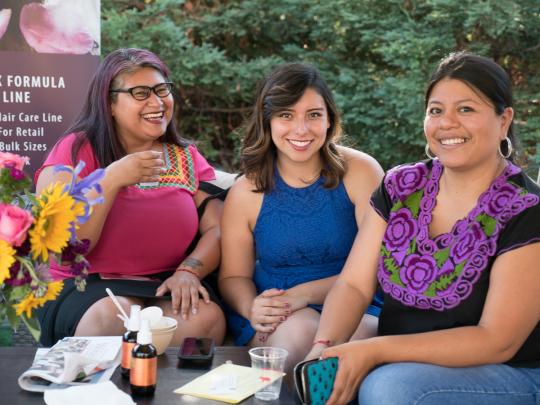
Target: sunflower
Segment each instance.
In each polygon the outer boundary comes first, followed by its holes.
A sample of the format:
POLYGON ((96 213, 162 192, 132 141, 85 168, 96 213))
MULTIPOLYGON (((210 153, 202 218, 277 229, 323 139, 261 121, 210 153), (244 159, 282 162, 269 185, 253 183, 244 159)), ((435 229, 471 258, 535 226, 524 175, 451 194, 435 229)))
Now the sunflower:
POLYGON ((16 251, 4 240, 0 240, 0 285, 10 276, 10 268, 15 261, 15 255, 16 251))
POLYGON ((41 297, 36 297, 33 292, 29 293, 20 303, 13 305, 13 306, 16 311, 16 315, 19 316, 23 313, 26 313, 26 318, 31 318, 32 310, 37 308, 43 306, 47 301, 56 299, 63 287, 63 281, 56 281, 48 283, 46 293, 41 297))
POLYGON ((66 247, 71 235, 72 226, 80 209, 75 207, 75 201, 65 189, 65 184, 58 182, 46 189, 37 199, 37 204, 34 208, 36 219, 33 228, 29 231, 31 246, 31 250, 33 259, 37 259, 41 256, 43 262, 48 262, 49 251, 57 253, 61 253, 62 249, 66 247))

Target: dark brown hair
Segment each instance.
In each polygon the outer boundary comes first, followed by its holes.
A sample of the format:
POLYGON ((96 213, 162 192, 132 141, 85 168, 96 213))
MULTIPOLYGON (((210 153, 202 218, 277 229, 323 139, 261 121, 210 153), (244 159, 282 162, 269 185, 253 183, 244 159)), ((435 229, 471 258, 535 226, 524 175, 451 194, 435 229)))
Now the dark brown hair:
POLYGON ((335 142, 340 138, 342 133, 339 114, 331 92, 316 68, 310 65, 299 63, 282 64, 271 72, 258 86, 256 93, 256 100, 250 117, 247 123, 246 131, 241 150, 241 170, 246 177, 254 182, 257 192, 266 192, 271 191, 274 185, 274 167, 277 153, 271 134, 270 120, 274 114, 294 105, 302 96, 306 89, 310 88, 316 91, 324 100, 328 114, 330 126, 327 131, 324 143, 320 150, 323 166, 321 173, 325 180, 324 187, 329 188, 337 187, 345 172, 346 165, 344 160, 337 150, 335 142))
MULTIPOLYGON (((428 82, 424 100, 426 109, 432 91, 435 85, 442 80, 448 78, 462 81, 481 96, 489 100, 493 104, 496 115, 502 115, 506 107, 513 107, 512 85, 509 76, 503 68, 492 60, 487 58, 465 52, 456 52, 450 54, 442 60, 428 82)), ((517 142, 512 120, 509 127, 507 135, 516 150, 517 142)), ((501 150, 505 155, 507 152, 507 142, 502 141, 501 144, 501 150)), ((513 160, 511 156, 508 160, 513 160)))

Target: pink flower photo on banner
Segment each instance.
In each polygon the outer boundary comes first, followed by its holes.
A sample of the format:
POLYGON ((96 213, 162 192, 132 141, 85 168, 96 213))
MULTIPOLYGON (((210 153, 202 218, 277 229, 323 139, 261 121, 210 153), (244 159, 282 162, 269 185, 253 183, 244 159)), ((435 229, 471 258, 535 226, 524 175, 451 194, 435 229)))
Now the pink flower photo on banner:
POLYGON ((85 54, 99 54, 100 41, 99 34, 99 21, 100 15, 99 0, 45 0, 41 2, 35 2, 22 6, 19 23, 20 29, 28 45, 36 51, 40 53, 85 54))
POLYGON ((2 38, 6 31, 8 27, 10 20, 12 12, 11 9, 3 9, 1 10, 0 11, 0 39, 2 38))

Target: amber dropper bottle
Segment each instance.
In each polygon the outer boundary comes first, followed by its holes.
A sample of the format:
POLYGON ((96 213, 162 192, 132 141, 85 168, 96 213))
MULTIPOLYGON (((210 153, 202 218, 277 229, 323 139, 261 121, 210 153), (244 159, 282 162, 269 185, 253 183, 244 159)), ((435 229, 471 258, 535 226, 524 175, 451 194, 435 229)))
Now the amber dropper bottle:
POLYGON ((131 394, 138 395, 151 395, 154 393, 157 381, 157 352, 152 343, 152 334, 150 328, 149 320, 145 319, 141 321, 141 326, 137 336, 137 345, 133 348, 130 375, 131 394))
POLYGON ((130 317, 127 326, 127 330, 123 336, 122 343, 121 373, 121 374, 124 379, 129 379, 131 363, 132 350, 135 346, 137 341, 137 333, 139 329, 140 323, 140 315, 141 307, 138 305, 131 305, 130 313, 130 317))

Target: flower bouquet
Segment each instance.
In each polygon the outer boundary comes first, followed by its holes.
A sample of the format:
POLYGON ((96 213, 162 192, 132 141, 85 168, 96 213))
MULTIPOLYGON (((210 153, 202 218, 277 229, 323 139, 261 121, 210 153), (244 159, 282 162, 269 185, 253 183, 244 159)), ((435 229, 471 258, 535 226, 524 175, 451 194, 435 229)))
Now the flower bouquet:
POLYGON ((32 311, 50 300, 54 300, 63 288, 63 282, 51 280, 48 271, 51 260, 68 265, 69 264, 79 291, 83 291, 85 287, 85 279, 90 265, 84 256, 89 246, 89 240, 78 240, 75 231, 88 219, 93 205, 102 202, 100 182, 104 174, 104 169, 98 169, 82 180, 78 181, 78 176, 85 163, 81 162, 74 168, 63 166, 56 166, 53 170, 70 172, 72 180, 69 184, 58 182, 49 186, 36 195, 31 192, 32 182, 22 170, 29 159, 15 154, 0 152, 0 322, 7 318, 14 329, 23 321, 37 341, 40 333, 39 323, 32 316, 32 311), (87 193, 95 189, 95 198, 89 199, 87 193))

